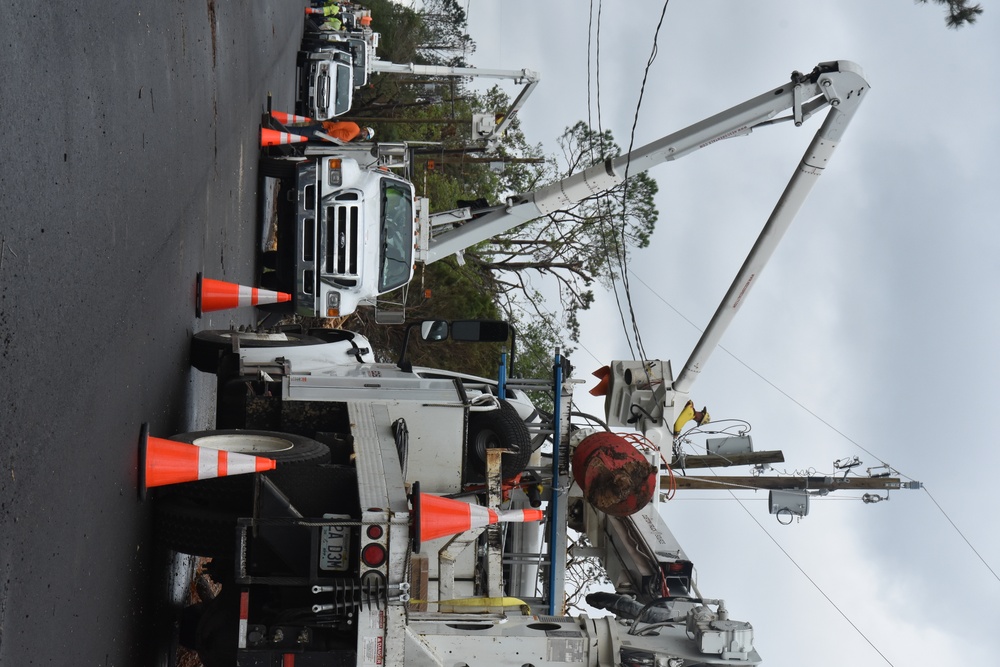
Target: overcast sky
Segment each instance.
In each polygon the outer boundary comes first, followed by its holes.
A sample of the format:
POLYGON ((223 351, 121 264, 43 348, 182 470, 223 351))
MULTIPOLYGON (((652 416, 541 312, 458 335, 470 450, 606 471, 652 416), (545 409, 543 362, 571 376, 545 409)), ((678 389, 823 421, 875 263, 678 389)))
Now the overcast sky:
MULTIPOLYGON (((696 404, 708 406, 714 419, 736 418, 750 421, 756 450, 784 450, 787 471, 831 472, 833 460, 858 455, 866 468, 887 461, 904 476, 924 482, 928 491, 894 491, 889 502, 869 505, 845 496, 814 501, 807 519, 782 527, 766 511, 765 494, 732 496, 715 491, 683 494, 664 506, 664 516, 698 569, 703 594, 726 599, 733 618, 752 622, 766 666, 997 664, 994 636, 1000 621, 1000 583, 934 504, 935 499, 994 571, 1000 571, 995 492, 991 487, 1000 449, 990 423, 998 397, 998 206, 1000 7, 989 5, 977 26, 947 31, 941 8, 897 1, 837 0, 833 2, 676 0, 668 5, 639 117, 637 147, 784 83, 792 70, 808 71, 821 61, 845 59, 860 63, 872 88, 829 166, 727 334, 691 392, 696 404)), ((720 143, 650 172, 660 185, 660 220, 651 246, 632 257, 632 296, 646 353, 682 368, 699 333, 670 307, 700 326, 706 325, 819 124, 819 117, 797 129, 788 123, 720 143)), ((520 115, 526 136, 551 148, 563 128, 597 110, 587 93, 588 3, 577 0, 472 0, 468 9, 477 67, 535 68, 543 81, 520 115)), ((603 3, 600 64, 601 119, 625 146, 663 3, 636 0, 603 3)), ((580 378, 613 359, 631 358, 612 294, 603 294, 583 323, 583 347, 572 356, 580 378)), ((602 403, 582 401, 584 408, 599 413, 602 403)))

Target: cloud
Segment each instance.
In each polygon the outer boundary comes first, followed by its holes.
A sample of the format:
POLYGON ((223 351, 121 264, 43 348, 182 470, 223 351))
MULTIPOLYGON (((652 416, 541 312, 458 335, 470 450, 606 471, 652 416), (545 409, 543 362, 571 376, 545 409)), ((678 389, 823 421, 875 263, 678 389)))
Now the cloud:
MULTIPOLYGON (((993 69, 1000 58, 997 23, 987 15, 979 25, 959 31, 945 30, 940 8, 848 0, 826 5, 778 0, 762 3, 670 3, 636 129, 641 144, 742 101, 784 81, 790 71, 835 58, 850 58, 862 66, 873 87, 826 171, 722 342, 739 360, 717 351, 693 391, 716 415, 748 418, 757 449, 784 449, 789 468, 829 469, 834 458, 858 454, 868 468, 885 460, 905 474, 924 481, 949 518, 922 491, 898 491, 878 506, 833 499, 817 501, 804 523, 778 529, 759 498, 747 502, 754 514, 894 664, 990 664, 988 639, 998 621, 995 578, 950 523, 954 522, 995 571, 1000 569, 1000 538, 995 537, 991 477, 1000 460, 989 420, 1000 392, 1000 358, 996 353, 1000 241, 995 222, 1000 203, 995 155, 999 146, 993 69), (781 395, 753 370, 791 395, 781 395)), ((820 120, 796 128, 781 126, 717 144, 651 172, 660 185, 660 224, 649 248, 634 255, 635 280, 632 285, 637 317, 649 356, 672 359, 677 373, 699 334, 663 300, 703 327, 727 288, 820 120)), ((707 501, 679 498, 664 508, 667 521, 698 566, 705 594, 727 598, 734 617, 754 623, 765 665, 885 664, 733 501, 707 501)), ((577 2, 524 3, 513 0, 502 4, 504 18, 485 30, 503 40, 503 65, 539 68, 543 83, 521 114, 528 137, 549 142, 570 122, 586 116, 586 9, 577 2), (556 29, 570 44, 564 49, 550 36, 556 29)), ((602 121, 625 146, 662 2, 633 2, 626 9, 605 7, 602 28, 602 121)), ((584 344, 598 357, 626 358, 617 310, 599 300, 584 325, 584 344)))

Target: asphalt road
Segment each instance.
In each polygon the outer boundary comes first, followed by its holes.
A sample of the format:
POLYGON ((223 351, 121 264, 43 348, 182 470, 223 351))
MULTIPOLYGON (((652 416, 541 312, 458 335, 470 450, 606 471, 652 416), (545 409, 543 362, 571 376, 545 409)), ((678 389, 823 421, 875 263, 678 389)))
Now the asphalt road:
POLYGON ((254 312, 227 311, 195 318, 195 275, 252 284, 260 232, 257 205, 257 126, 270 91, 278 109, 292 106, 294 55, 301 35, 303 2, 197 0, 76 2, 15 0, 0 5, 0 110, 8 128, 0 136, 0 478, 0 665, 154 665, 167 661, 169 627, 164 628, 162 559, 153 547, 150 508, 136 494, 136 442, 142 422, 149 422, 151 434, 164 436, 211 425, 211 383, 187 366, 187 344, 192 331, 251 322, 254 312))

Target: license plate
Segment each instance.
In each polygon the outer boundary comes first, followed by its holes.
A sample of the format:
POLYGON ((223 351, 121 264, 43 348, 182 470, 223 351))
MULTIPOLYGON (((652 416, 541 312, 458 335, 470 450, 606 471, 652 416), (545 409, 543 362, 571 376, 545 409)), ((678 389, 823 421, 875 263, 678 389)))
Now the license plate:
MULTIPOLYGON (((350 526, 324 526, 321 531, 320 542, 319 566, 321 570, 331 571, 345 571, 349 569, 350 553, 350 526)), ((350 519, 350 515, 334 515, 326 514, 323 518, 334 519, 350 519)))

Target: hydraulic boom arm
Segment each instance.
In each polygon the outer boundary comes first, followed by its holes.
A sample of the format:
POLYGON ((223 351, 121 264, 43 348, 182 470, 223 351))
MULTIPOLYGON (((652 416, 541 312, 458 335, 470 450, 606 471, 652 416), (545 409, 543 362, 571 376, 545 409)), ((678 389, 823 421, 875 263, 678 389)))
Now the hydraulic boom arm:
POLYGON ((488 133, 480 138, 484 143, 487 151, 493 150, 503 133, 512 122, 517 113, 540 82, 540 74, 529 69, 511 70, 429 65, 419 65, 411 63, 392 63, 380 60, 372 60, 371 71, 381 73, 410 74, 425 76, 458 77, 478 77, 510 79, 516 84, 524 86, 514 101, 488 133))
MULTIPOLYGON (((660 163, 676 159, 723 139, 749 134, 755 127, 776 122, 775 115, 791 109, 789 120, 798 125, 827 106, 830 110, 793 179, 779 206, 793 216, 811 185, 793 184, 802 171, 816 177, 821 173, 868 86, 858 66, 850 61, 823 62, 808 74, 793 73, 791 81, 743 103, 617 158, 608 159, 602 163, 535 191, 511 197, 504 208, 493 211, 462 226, 439 233, 430 242, 425 261, 429 263, 459 252, 470 246, 505 232, 523 223, 552 212, 569 208, 592 196, 610 190, 625 180, 625 175, 643 172, 660 163)), ((769 234, 776 241, 781 233, 773 229, 769 234)), ((766 261, 769 252, 762 252, 761 261, 766 261)))

